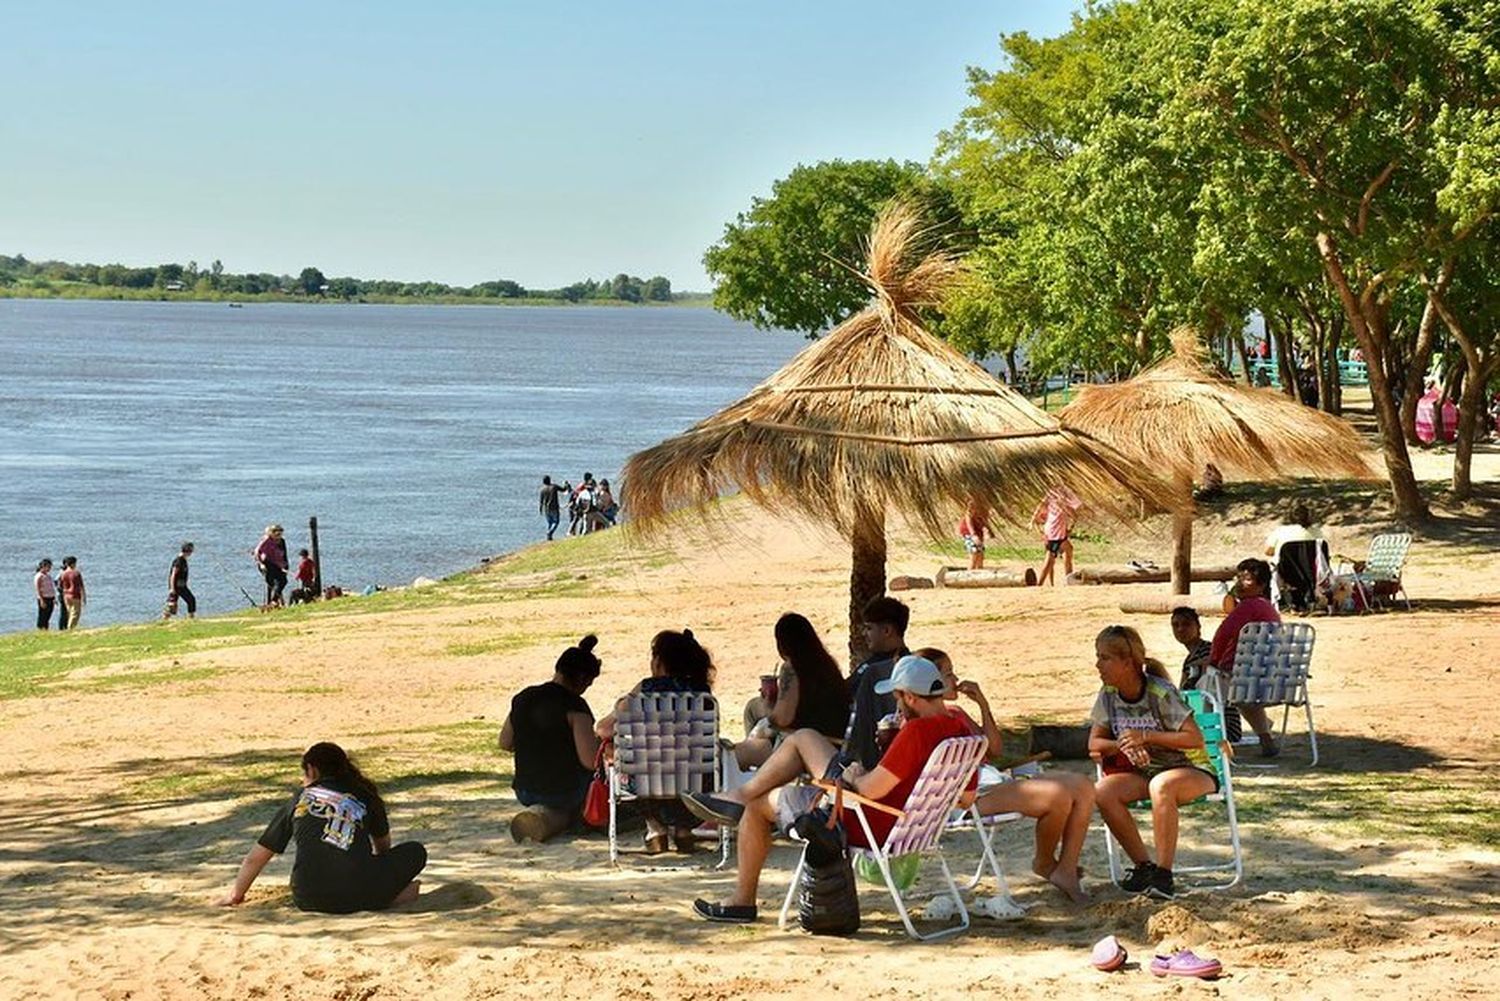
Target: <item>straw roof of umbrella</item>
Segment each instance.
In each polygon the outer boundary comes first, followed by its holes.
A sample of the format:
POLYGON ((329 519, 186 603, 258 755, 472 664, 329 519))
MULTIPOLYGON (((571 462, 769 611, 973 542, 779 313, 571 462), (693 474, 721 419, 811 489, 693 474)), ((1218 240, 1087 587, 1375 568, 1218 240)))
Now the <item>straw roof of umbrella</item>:
POLYGON ((1125 454, 1153 461, 1161 471, 1190 479, 1211 461, 1227 474, 1247 478, 1281 478, 1300 475, 1363 478, 1377 477, 1367 444, 1349 424, 1277 391, 1240 385, 1215 368, 1194 331, 1185 327, 1173 333, 1174 354, 1136 377, 1120 383, 1080 386, 1078 398, 1059 413, 1064 426, 1106 441, 1125 454))
POLYGON ((683 433, 631 457, 624 471, 622 492, 634 521, 646 526, 679 507, 706 504, 735 487, 769 510, 806 515, 852 538, 882 529, 885 512, 899 513, 937 537, 948 535, 955 513, 973 501, 1001 518, 1024 523, 1048 488, 1063 482, 1088 503, 1127 520, 1138 516, 1141 502, 1160 510, 1173 504, 1169 487, 1099 442, 1071 431, 923 328, 916 309, 937 302, 960 269, 952 255, 921 252, 925 236, 916 212, 900 205, 882 214, 872 234, 866 279, 874 295, 868 307, 818 340, 742 399, 683 433))

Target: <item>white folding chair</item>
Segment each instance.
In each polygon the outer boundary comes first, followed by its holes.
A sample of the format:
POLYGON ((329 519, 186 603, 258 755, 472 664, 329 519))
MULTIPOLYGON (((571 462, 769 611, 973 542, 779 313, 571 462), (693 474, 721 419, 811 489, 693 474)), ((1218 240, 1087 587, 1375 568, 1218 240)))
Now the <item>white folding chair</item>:
POLYGON ((1239 633, 1230 683, 1230 702, 1236 704, 1283 705, 1284 711, 1281 737, 1285 739, 1291 707, 1304 707, 1311 747, 1311 765, 1316 767, 1319 757, 1313 714, 1307 688, 1315 636, 1315 629, 1308 623, 1277 623, 1253 622, 1245 625, 1239 633))
MULTIPOLYGON (((617 809, 619 802, 640 798, 674 798, 685 792, 718 792, 721 780, 718 751, 718 701, 709 693, 642 693, 630 697, 616 719, 614 759, 607 770, 610 792, 609 815, 610 863, 616 865, 619 857, 617 809)), ((728 829, 720 825, 720 865, 728 857, 728 829)))
POLYGON ((1409 551, 1412 536, 1408 533, 1389 533, 1374 537, 1363 568, 1355 573, 1355 579, 1366 594, 1366 607, 1372 608, 1390 598, 1400 595, 1407 610, 1411 610, 1411 602, 1402 582, 1402 573, 1409 551))
MULTIPOLYGON (((1196 882, 1190 878, 1187 890, 1227 890, 1239 884, 1243 877, 1243 856, 1238 827, 1231 766, 1232 756, 1225 733, 1223 707, 1210 692, 1196 690, 1185 690, 1180 693, 1194 711, 1194 719, 1203 735, 1207 753, 1219 780, 1219 790, 1183 807, 1199 803, 1222 803, 1225 808, 1232 857, 1226 862, 1207 862, 1189 865, 1175 864, 1173 868, 1174 875, 1233 873, 1227 882, 1196 882)), ((1123 882, 1123 853, 1106 825, 1105 832, 1106 850, 1111 877, 1117 886, 1123 882)), ((1145 800, 1130 805, 1150 806, 1150 801, 1145 800)))
POLYGON ((962 889, 973 892, 980 886, 987 868, 995 880, 998 896, 975 902, 974 909, 989 917, 1000 918, 1024 917, 1025 907, 1017 902, 1011 892, 1000 861, 1000 854, 994 843, 998 830, 1007 824, 1023 819, 1019 811, 984 815, 977 804, 987 790, 1005 782, 1019 781, 1028 776, 1040 774, 1040 765, 1031 761, 1021 768, 1001 771, 988 765, 982 766, 979 772, 979 785, 974 802, 968 808, 956 808, 950 815, 947 826, 948 832, 974 831, 980 850, 975 872, 962 889))
MULTIPOLYGON (((935 747, 903 808, 899 811, 845 791, 845 810, 854 813, 871 848, 851 848, 851 852, 863 852, 875 861, 907 932, 915 940, 928 941, 960 933, 970 926, 970 916, 939 844, 950 814, 985 756, 988 741, 982 736, 949 737, 935 747), (950 899, 961 923, 927 935, 918 934, 890 869, 890 858, 911 853, 934 854, 942 868, 946 898, 950 899), (883 842, 875 838, 868 819, 869 810, 880 810, 897 815, 897 820, 883 842)), ((805 865, 805 850, 794 873, 779 919, 779 927, 786 928, 805 865)))

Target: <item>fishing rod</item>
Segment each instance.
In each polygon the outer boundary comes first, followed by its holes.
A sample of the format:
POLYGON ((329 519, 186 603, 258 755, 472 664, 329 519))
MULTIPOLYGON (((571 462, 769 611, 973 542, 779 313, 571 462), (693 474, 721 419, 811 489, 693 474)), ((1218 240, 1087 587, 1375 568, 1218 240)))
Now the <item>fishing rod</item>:
POLYGON ((227 581, 235 586, 245 598, 252 608, 260 609, 263 605, 254 599, 248 591, 235 580, 224 564, 218 559, 216 555, 210 554, 210 558, 223 575, 227 581))

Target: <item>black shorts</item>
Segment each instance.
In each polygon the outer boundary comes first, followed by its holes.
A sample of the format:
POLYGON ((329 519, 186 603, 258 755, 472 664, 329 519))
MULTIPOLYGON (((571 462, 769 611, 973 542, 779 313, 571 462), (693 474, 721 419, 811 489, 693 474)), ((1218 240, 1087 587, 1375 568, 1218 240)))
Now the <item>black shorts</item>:
POLYGON ((382 854, 373 856, 360 865, 357 876, 341 886, 308 885, 294 881, 292 888, 294 902, 300 910, 339 914, 388 909, 396 896, 426 867, 427 855, 425 847, 417 842, 404 842, 382 854))
POLYGON ((1053 555, 1061 555, 1063 544, 1069 540, 1066 536, 1062 539, 1056 540, 1046 540, 1044 545, 1047 552, 1053 555))

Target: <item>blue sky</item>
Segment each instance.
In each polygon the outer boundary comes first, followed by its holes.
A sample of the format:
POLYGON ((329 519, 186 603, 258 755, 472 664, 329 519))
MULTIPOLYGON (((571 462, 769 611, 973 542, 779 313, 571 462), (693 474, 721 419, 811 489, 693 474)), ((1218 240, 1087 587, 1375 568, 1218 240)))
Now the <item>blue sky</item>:
POLYGON ((563 4, 478 3, 184 4, 23 4, 6 0, 0 42, 8 96, 0 105, 0 253, 136 265, 221 259, 230 271, 290 272, 317 265, 328 274, 471 283, 505 276, 539 288, 618 273, 665 274, 678 289, 707 289, 700 256, 732 217, 796 165, 832 158, 928 159, 937 131, 951 125, 966 102, 965 66, 996 67, 1001 32, 1055 33, 1066 28, 1073 2, 896 2, 563 4))

